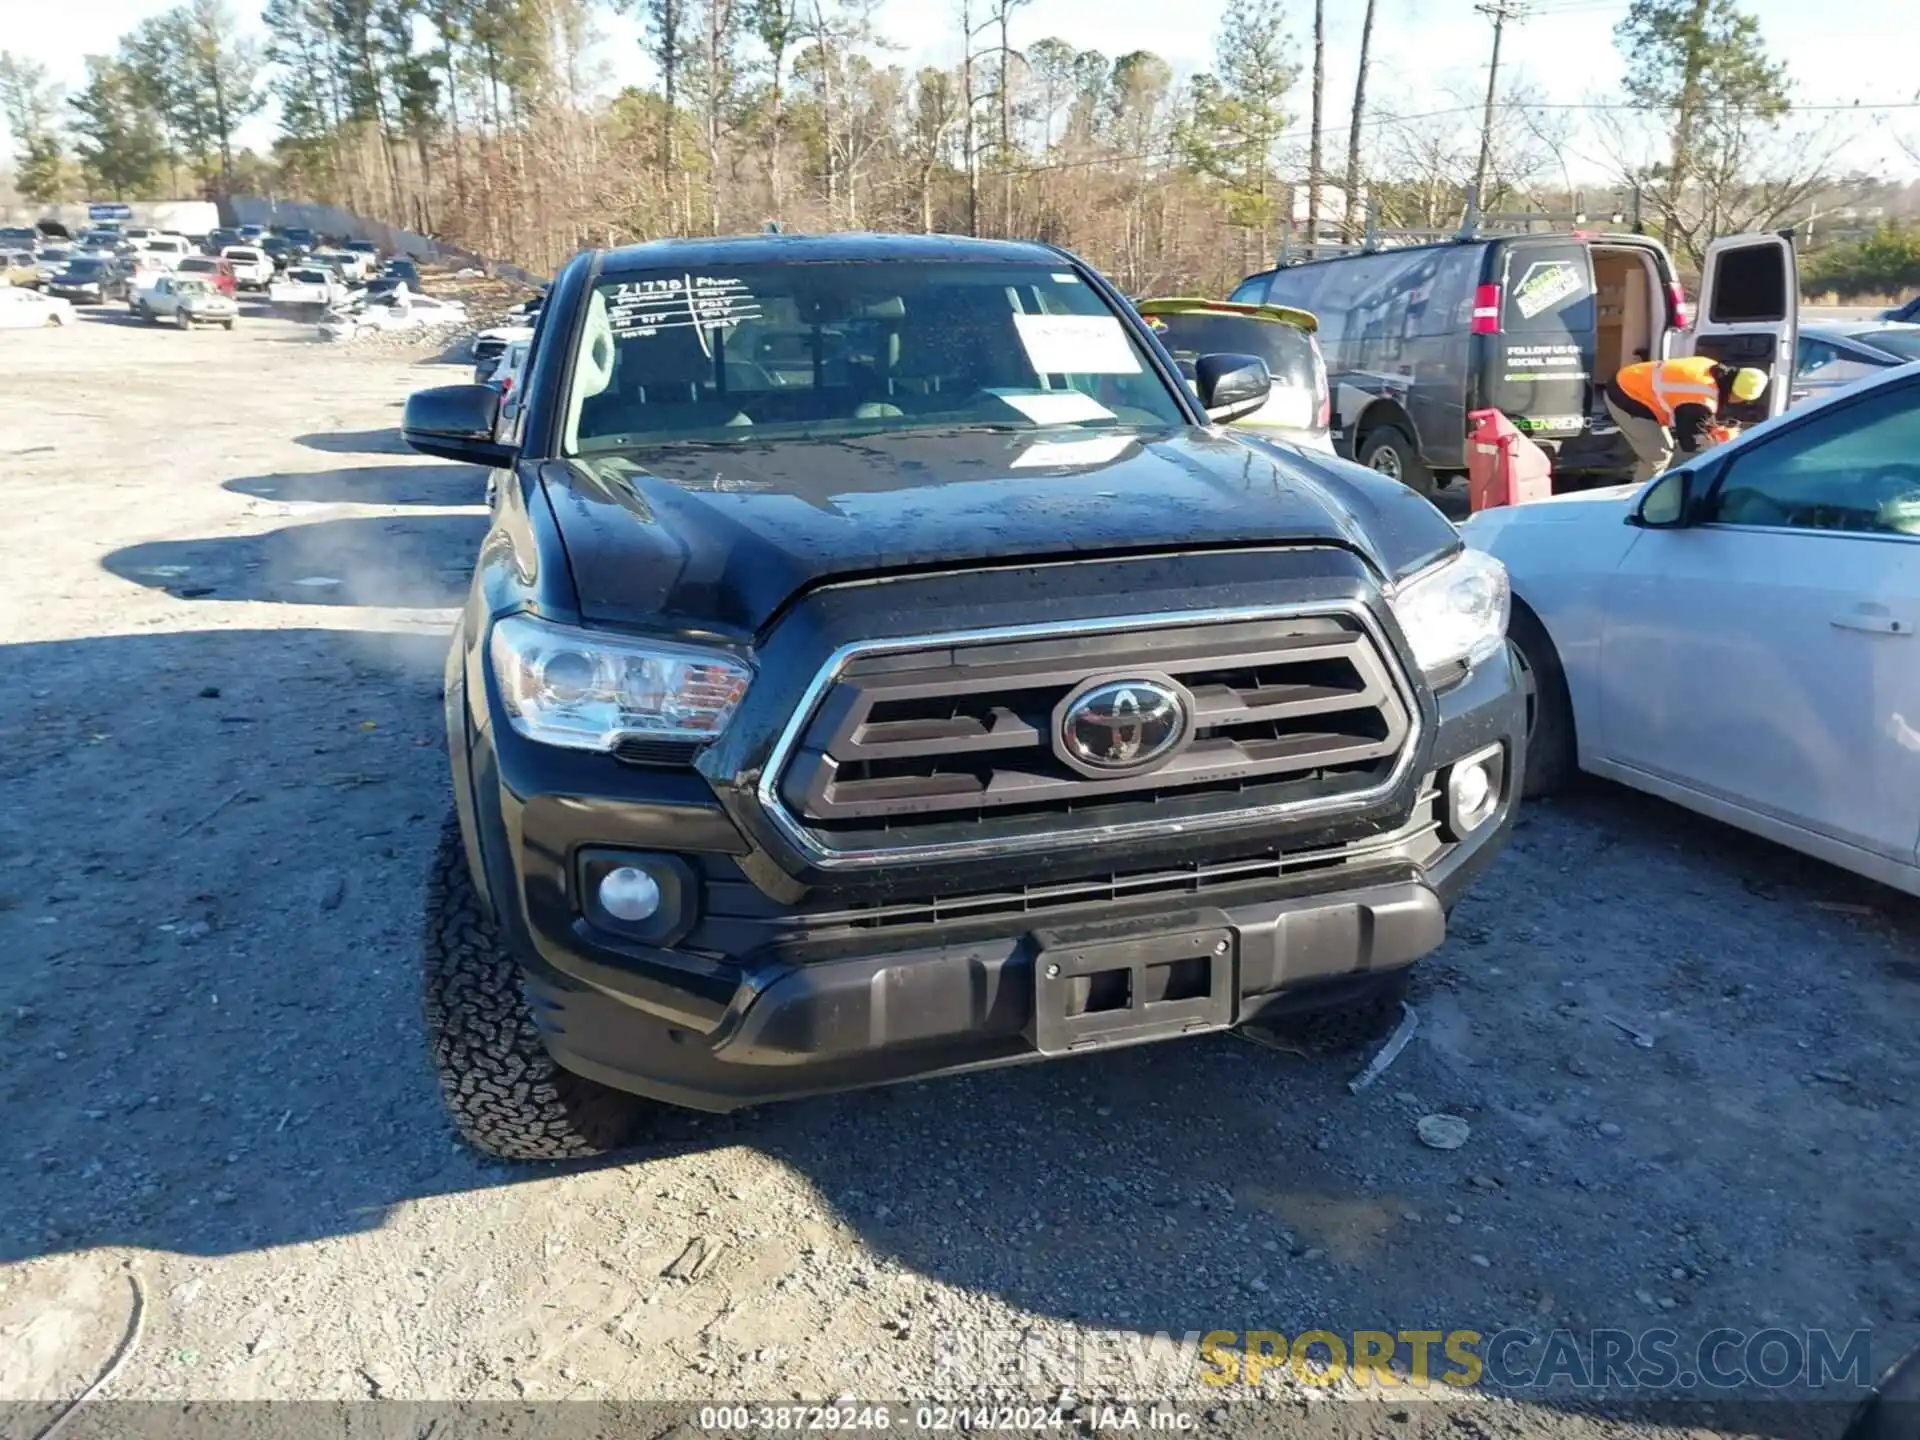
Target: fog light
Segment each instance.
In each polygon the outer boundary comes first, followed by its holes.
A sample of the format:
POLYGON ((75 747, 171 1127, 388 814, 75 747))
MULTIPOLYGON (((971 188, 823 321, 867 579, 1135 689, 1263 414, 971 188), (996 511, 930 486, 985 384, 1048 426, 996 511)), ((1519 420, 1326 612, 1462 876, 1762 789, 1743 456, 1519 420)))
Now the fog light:
POLYGON ((599 903, 609 915, 621 921, 636 923, 647 920, 659 910, 662 897, 660 885, 648 871, 629 866, 623 866, 609 871, 597 886, 599 903))
POLYGON ((1458 836, 1463 836, 1485 822, 1498 807, 1500 785, 1501 753, 1497 747, 1458 762, 1450 768, 1448 776, 1448 811, 1449 827, 1458 836))

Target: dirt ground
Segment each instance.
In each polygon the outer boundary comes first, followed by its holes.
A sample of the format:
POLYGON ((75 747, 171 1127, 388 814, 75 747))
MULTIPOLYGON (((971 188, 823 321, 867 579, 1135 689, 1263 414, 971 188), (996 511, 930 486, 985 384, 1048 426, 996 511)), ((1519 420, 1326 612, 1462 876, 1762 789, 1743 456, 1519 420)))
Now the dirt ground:
MULTIPOLYGON (((1687 1344, 1714 1327, 1871 1330, 1875 1368, 1920 1337, 1920 908, 1894 894, 1609 786, 1534 808, 1415 986, 1419 1033, 1382 1080, 1357 1096, 1345 1087, 1365 1056, 1292 1056, 1230 1036, 675 1124, 657 1148, 598 1165, 521 1169, 483 1162, 453 1141, 424 1058, 414 966, 421 880, 447 802, 437 697, 444 628, 485 524, 481 474, 404 453, 395 430, 405 393, 463 372, 391 351, 320 346, 294 326, 250 315, 235 333, 175 334, 95 313, 71 329, 0 334, 0 450, 10 502, 3 544, 16 599, 0 613, 0 1134, 0 1400, 65 1401, 108 1367, 140 1296, 138 1336, 102 1395, 150 1399, 697 1400, 1027 1394, 1159 1393, 1137 1372, 987 1373, 980 1336, 1016 1335, 1045 1355, 1154 1331, 1674 1328, 1687 1344), (1464 1117, 1472 1135, 1452 1152, 1423 1147, 1415 1122, 1434 1111, 1464 1117), (698 1280, 665 1273, 694 1239, 722 1248, 698 1280)), ((1358 1434, 1407 1433, 1405 1407, 1328 1405, 1350 1394, 1281 1368, 1259 1390, 1183 1388, 1203 1428, 1263 1431, 1276 1417, 1342 1410, 1358 1434)), ((1468 1434, 1678 1434, 1659 1422, 1604 1422, 1545 1394, 1458 1404, 1468 1434)), ((1775 1404, 1740 1433, 1822 1433, 1798 1407, 1775 1404)), ((1690 1434, 1739 1428, 1710 1412, 1690 1434)))

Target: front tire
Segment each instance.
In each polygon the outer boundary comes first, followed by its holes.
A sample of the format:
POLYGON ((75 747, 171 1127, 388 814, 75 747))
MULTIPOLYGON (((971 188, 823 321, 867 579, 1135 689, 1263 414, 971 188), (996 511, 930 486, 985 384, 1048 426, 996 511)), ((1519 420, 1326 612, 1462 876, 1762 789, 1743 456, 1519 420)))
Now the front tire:
POLYGON ((1573 779, 1577 770, 1577 750, 1573 714, 1563 668, 1555 648, 1539 619, 1522 605, 1514 604, 1510 618, 1508 634, 1520 666, 1526 700, 1526 765, 1522 783, 1523 798, 1540 798, 1563 790, 1573 779))
POLYGON ((1397 480, 1420 495, 1431 497, 1435 488, 1432 472, 1420 458, 1418 448, 1408 433, 1396 425, 1382 424, 1367 430, 1362 436, 1356 455, 1358 463, 1397 480))
POLYGON ((181 331, 190 331, 192 327, 192 320, 189 314, 183 309, 175 313, 175 324, 181 331))
POLYGON ((462 1137, 479 1151, 504 1159, 556 1161, 600 1156, 631 1142, 651 1108, 649 1101, 563 1070, 545 1050, 520 985, 519 965, 503 946, 473 884, 457 820, 450 818, 443 828, 427 884, 423 950, 424 1005, 429 1048, 445 1102, 462 1137))

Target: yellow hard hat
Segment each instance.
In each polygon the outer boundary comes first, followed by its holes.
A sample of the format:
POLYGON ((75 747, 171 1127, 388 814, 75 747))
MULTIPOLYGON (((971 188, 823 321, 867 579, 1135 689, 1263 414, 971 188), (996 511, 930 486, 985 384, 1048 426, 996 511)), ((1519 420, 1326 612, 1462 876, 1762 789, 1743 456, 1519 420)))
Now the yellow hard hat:
POLYGON ((1730 392, 1734 400, 1744 403, 1748 403, 1758 399, 1765 391, 1769 381, 1768 373, 1756 368, 1744 367, 1737 370, 1731 383, 1730 392))

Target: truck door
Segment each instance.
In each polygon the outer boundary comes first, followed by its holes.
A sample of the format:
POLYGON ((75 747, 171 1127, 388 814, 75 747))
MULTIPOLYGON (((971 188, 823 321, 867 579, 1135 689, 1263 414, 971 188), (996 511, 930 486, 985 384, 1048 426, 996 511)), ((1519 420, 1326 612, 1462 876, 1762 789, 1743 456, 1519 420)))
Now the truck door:
POLYGON ((1706 255, 1694 326, 1680 338, 1676 353, 1707 355, 1721 362, 1766 370, 1770 377, 1766 392, 1754 403, 1730 406, 1726 417, 1746 426, 1781 413, 1787 406, 1796 345, 1798 285, 1796 255, 1790 240, 1775 233, 1730 235, 1711 243, 1706 255))

